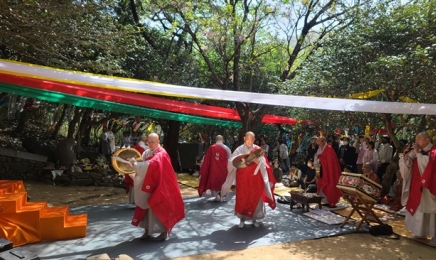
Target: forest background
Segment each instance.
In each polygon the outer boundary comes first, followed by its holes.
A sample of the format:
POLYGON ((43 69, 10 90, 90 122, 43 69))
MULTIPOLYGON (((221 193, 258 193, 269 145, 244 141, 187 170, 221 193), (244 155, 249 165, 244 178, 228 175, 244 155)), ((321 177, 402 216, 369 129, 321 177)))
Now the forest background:
MULTIPOLYGON (((172 1, 160 0, 28 1, 5 0, 0 2, 0 58, 70 70, 131 78, 193 87, 290 95, 363 99, 396 102, 435 103, 436 35, 436 1, 354 1, 284 0, 172 1)), ((17 112, 11 113, 10 106, 5 103, 0 109, 3 133, 9 134, 7 140, 2 138, 2 145, 37 153, 39 146, 51 146, 53 151, 74 151, 78 159, 86 147, 96 147, 103 124, 113 123, 112 130, 120 140, 123 130, 132 131, 132 124, 138 120, 161 127, 164 138, 163 143, 175 164, 177 160, 177 145, 180 139, 195 140, 200 135, 208 137, 207 144, 216 133, 234 137, 240 142, 244 133, 249 130, 268 136, 271 140, 288 134, 296 146, 302 138, 321 133, 359 134, 383 132, 389 135, 397 148, 402 149, 400 139, 411 139, 417 132, 426 131, 433 137, 436 129, 435 115, 413 115, 332 111, 308 109, 271 106, 247 103, 192 99, 182 99, 186 101, 237 109, 243 127, 239 129, 202 125, 102 111, 40 101, 24 97, 14 97, 17 112), (266 113, 291 117, 300 120, 309 120, 313 124, 281 125, 265 125, 260 122, 266 113), (44 142, 31 133, 36 129, 43 132, 44 142)), ((0 93, 0 99, 7 100, 9 93, 0 93)), ((148 127, 145 132, 154 130, 148 127)))

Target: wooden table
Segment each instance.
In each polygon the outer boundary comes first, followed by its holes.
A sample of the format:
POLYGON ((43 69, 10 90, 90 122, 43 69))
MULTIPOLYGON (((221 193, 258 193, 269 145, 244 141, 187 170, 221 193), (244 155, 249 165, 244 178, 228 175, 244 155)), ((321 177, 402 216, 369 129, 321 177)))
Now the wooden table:
POLYGON ((319 209, 323 208, 322 207, 321 200, 325 197, 322 197, 310 194, 310 195, 303 193, 295 192, 291 191, 290 194, 291 194, 290 205, 290 210, 292 210, 294 205, 296 205, 298 203, 302 204, 302 210, 308 212, 309 210, 309 203, 316 203, 319 205, 319 209), (306 206, 306 210, 305 208, 306 206))

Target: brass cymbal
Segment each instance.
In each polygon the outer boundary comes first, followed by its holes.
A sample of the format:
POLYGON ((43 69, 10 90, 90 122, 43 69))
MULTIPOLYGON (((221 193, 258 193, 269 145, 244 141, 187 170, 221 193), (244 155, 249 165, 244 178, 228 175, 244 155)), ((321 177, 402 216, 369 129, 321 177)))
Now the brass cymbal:
POLYGON ((235 168, 245 168, 252 163, 253 160, 260 157, 264 155, 264 150, 262 149, 258 149, 253 152, 249 154, 243 154, 238 156, 233 159, 232 163, 235 168))
MULTIPOLYGON (((124 148, 116 151, 113 155, 113 157, 118 157, 127 161, 131 159, 132 158, 134 158, 138 161, 142 161, 142 155, 136 149, 132 148, 124 148)), ((135 173, 135 168, 128 164, 119 161, 115 159, 117 158, 112 158, 112 165, 117 172, 121 174, 131 174, 135 173)))

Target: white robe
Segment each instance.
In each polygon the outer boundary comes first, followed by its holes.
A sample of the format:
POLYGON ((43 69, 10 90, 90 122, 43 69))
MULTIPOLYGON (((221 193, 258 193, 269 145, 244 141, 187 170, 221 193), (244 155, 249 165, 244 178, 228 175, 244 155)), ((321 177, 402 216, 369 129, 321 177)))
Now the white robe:
POLYGON ((114 153, 116 149, 115 142, 115 137, 112 131, 108 131, 106 137, 107 135, 108 142, 109 140, 109 144, 111 151, 111 153, 114 153))
POLYGON ((149 164, 145 159, 153 155, 156 150, 152 151, 149 149, 144 152, 142 156, 144 161, 134 163, 135 173, 130 175, 134 181, 133 193, 135 204, 139 207, 143 209, 147 209, 147 211, 140 223, 139 226, 145 229, 148 233, 148 235, 155 233, 161 233, 166 231, 162 223, 153 212, 149 207, 148 200, 151 194, 152 193, 144 192, 142 190, 143 183, 146 176, 149 164))
MULTIPOLYGON (((235 149, 235 150, 231 155, 228 161, 228 175, 225 182, 222 187, 221 194, 222 197, 225 197, 233 184, 239 185, 235 182, 236 178, 236 171, 237 169, 233 166, 232 162, 237 156, 250 153, 255 148, 260 148, 254 144, 252 147, 248 147, 244 144, 235 149)), ((265 167, 269 167, 266 163, 265 159, 263 156, 259 158, 259 163, 255 171, 255 175, 259 173, 259 171, 262 176, 264 181, 264 187, 265 195, 272 200, 274 199, 271 189, 273 183, 269 181, 267 172, 265 167)), ((235 213, 239 218, 246 220, 263 219, 265 216, 265 206, 262 197, 260 197, 259 202, 254 213, 252 218, 242 215, 235 213)))
MULTIPOLYGON (((131 204, 135 204, 135 196, 134 187, 132 186, 130 186, 128 196, 130 205, 131 204)), ((143 154, 142 155, 144 160, 147 157, 145 153, 149 148, 143 141, 139 141, 141 142, 138 142, 138 145, 142 147, 144 150, 143 154)), ((130 174, 130 178, 131 176, 133 180, 134 178, 134 174, 130 174)))
POLYGON ((143 141, 139 141, 138 144, 140 146, 144 149, 144 151, 148 150, 149 148, 143 141))
MULTIPOLYGON (((421 202, 413 216, 406 210, 405 224, 406 228, 416 236, 425 237, 425 236, 436 237, 436 197, 432 195, 427 188, 423 188, 421 198, 421 202)), ((416 158, 421 176, 424 171, 429 161, 429 155, 416 154, 412 151, 409 155, 407 160, 403 158, 399 160, 400 171, 403 179, 402 202, 403 205, 406 205, 410 194, 410 187, 412 175, 412 165, 414 158, 416 158)), ((423 150, 428 151, 431 147, 431 143, 423 150)))

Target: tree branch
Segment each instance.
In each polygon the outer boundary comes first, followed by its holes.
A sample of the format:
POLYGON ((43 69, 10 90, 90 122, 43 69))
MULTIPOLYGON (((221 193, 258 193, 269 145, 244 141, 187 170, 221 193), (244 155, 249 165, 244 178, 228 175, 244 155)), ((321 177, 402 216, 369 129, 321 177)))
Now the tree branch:
POLYGON ((140 28, 141 28, 141 33, 144 38, 148 44, 150 44, 151 47, 156 50, 157 48, 157 46, 152 38, 147 32, 144 27, 140 22, 139 20, 139 16, 137 10, 135 2, 135 0, 130 0, 130 5, 134 21, 136 26, 140 28))

